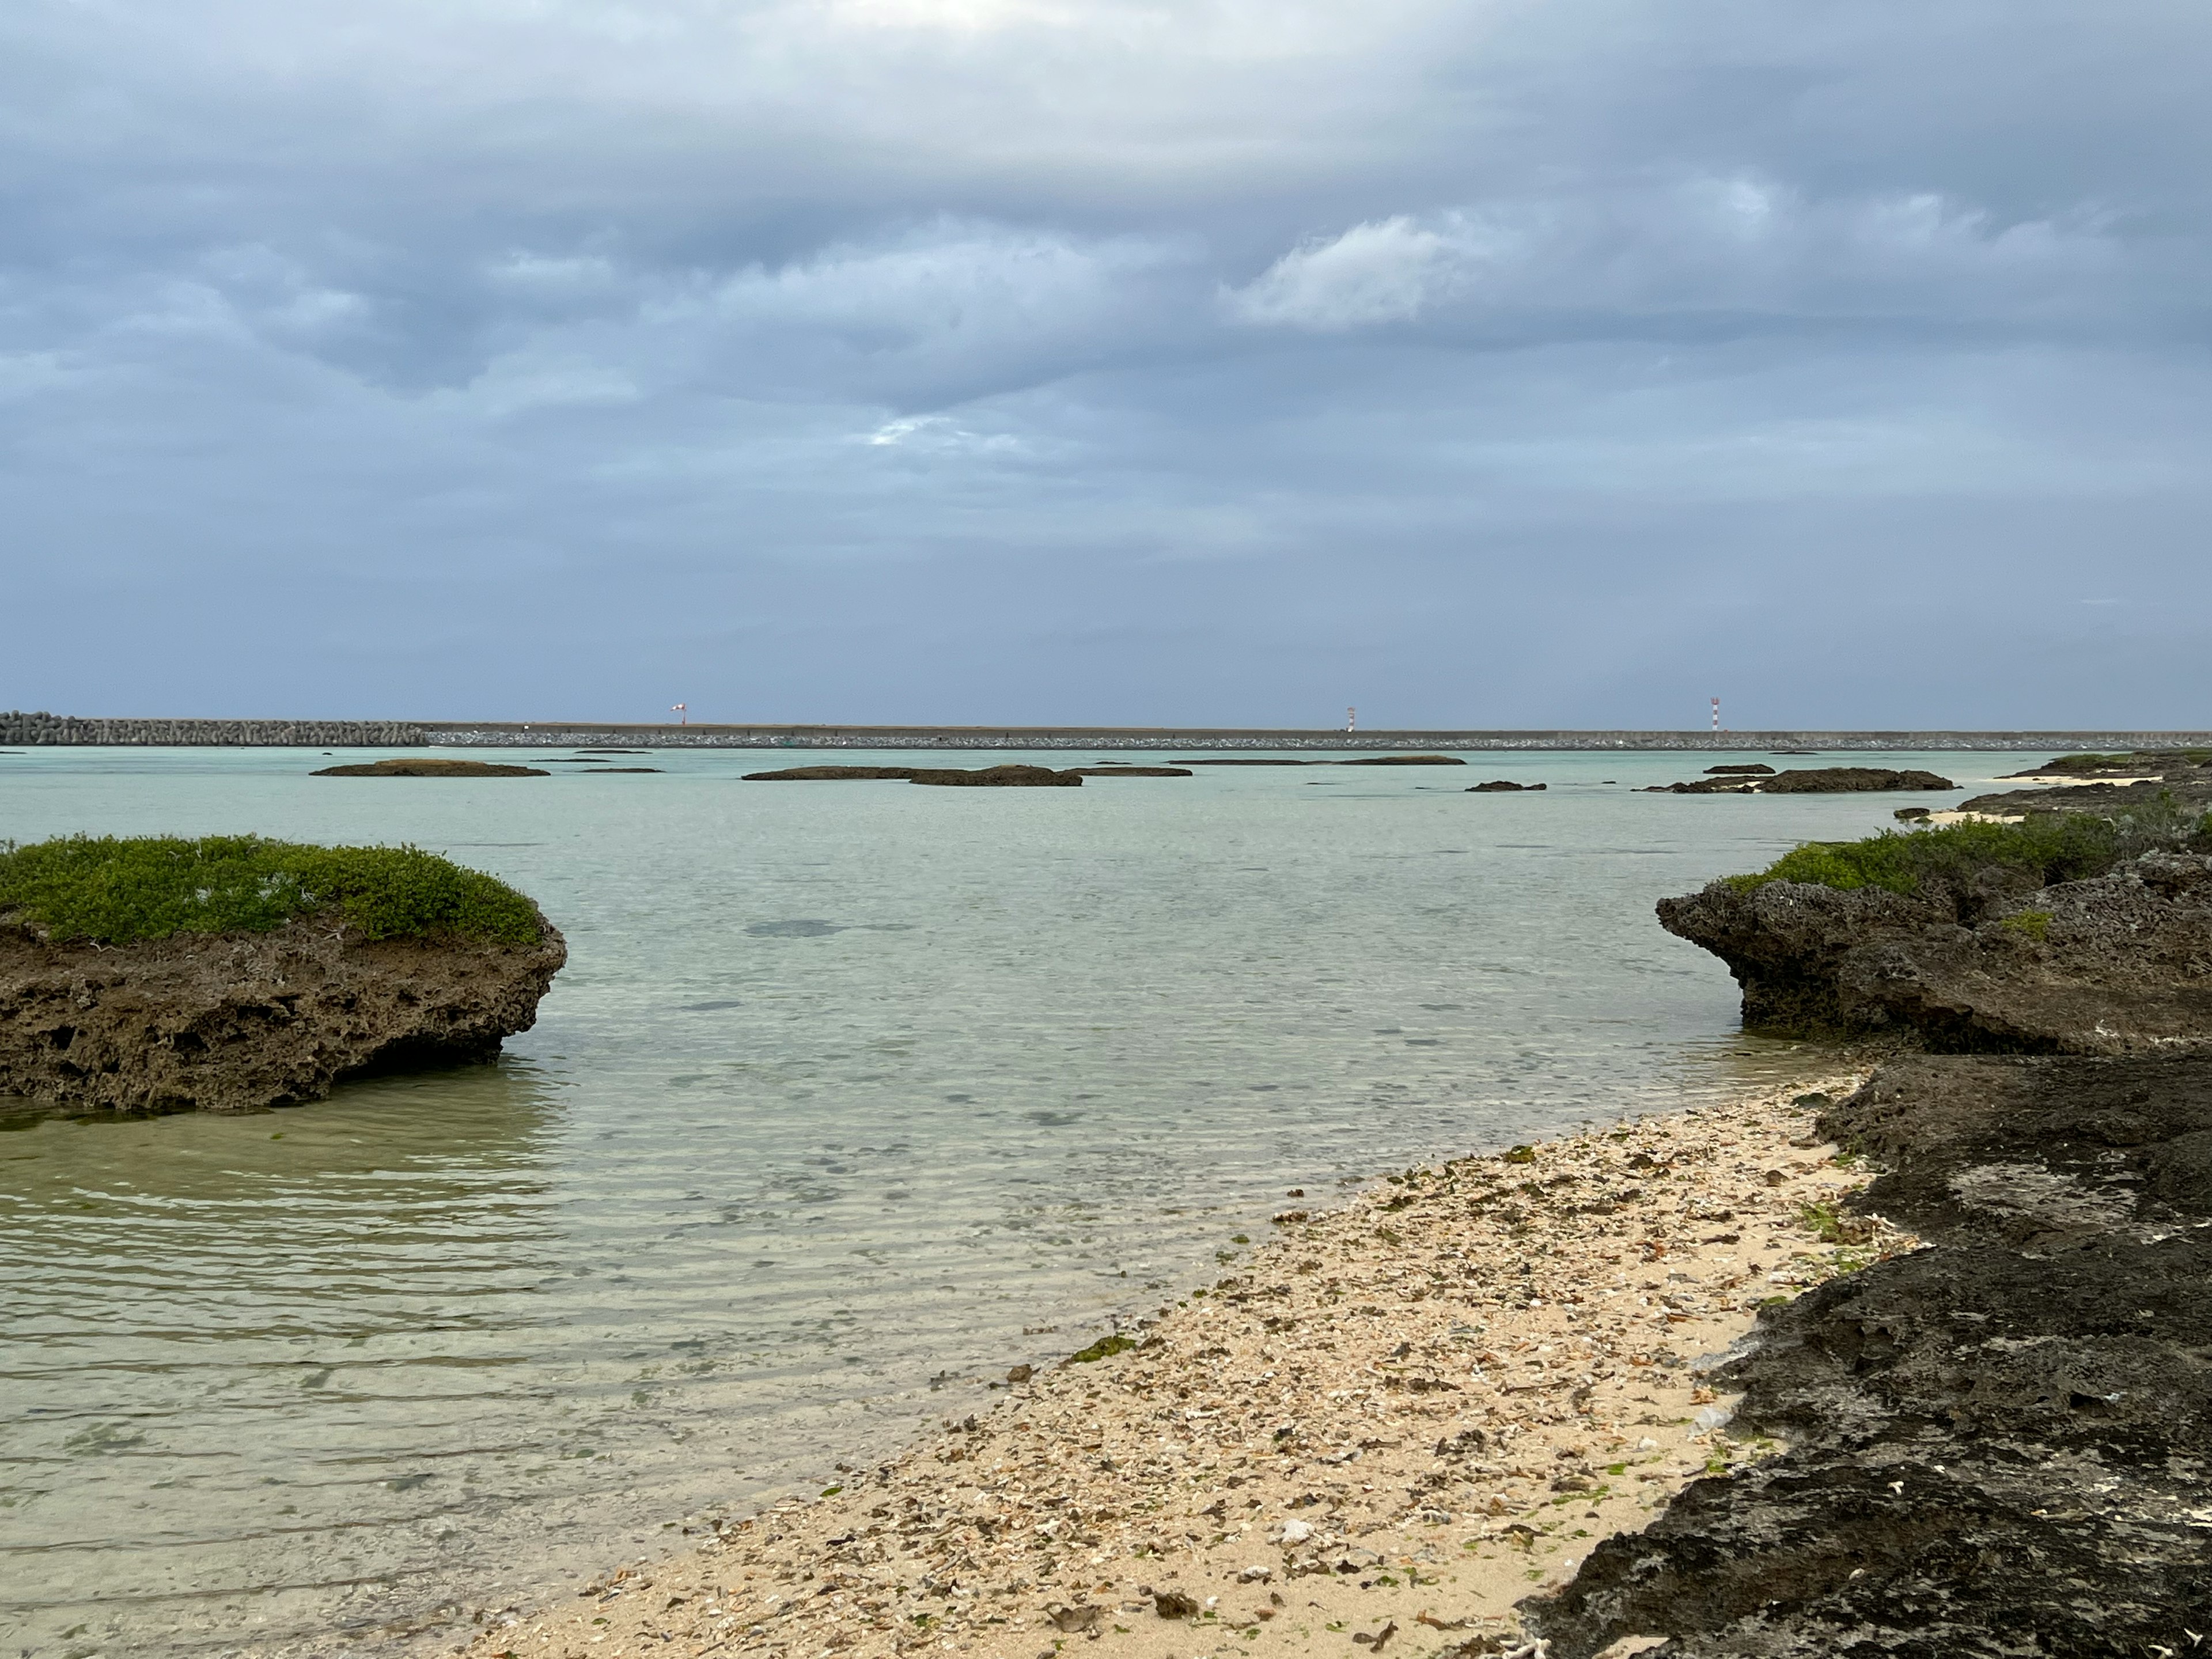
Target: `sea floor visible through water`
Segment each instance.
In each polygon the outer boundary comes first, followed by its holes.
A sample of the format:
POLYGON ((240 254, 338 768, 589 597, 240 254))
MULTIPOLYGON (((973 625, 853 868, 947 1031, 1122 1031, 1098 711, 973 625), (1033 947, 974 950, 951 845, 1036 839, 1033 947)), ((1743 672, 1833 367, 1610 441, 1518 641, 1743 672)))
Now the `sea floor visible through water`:
POLYGON ((611 775, 518 750, 562 775, 510 781, 313 779, 309 750, 52 750, 0 757, 0 836, 244 832, 326 842, 410 842, 501 875, 538 898, 568 936, 572 957, 532 1029, 495 1064, 348 1085, 326 1102, 264 1115, 116 1121, 9 1116, 0 1142, 0 1638, 22 1656, 190 1654, 262 1644, 372 1653, 680 1540, 684 1527, 834 1478, 835 1459, 887 1450, 974 1381, 1064 1353, 1243 1250, 1291 1187, 1320 1196, 1395 1168, 1621 1117, 1740 1098, 1819 1062, 1736 1031, 1735 988, 1718 963, 1657 928, 1652 902, 1813 839, 1870 834, 1903 802, 1942 807, 2039 757, 2012 753, 1872 757, 1954 777, 1958 796, 1680 797, 1633 793, 1729 755, 1472 755, 1462 768, 1201 768, 1192 779, 1095 780, 1079 790, 940 790, 896 783, 745 784, 778 757, 722 750, 623 758, 660 773, 611 775), (1493 775, 1549 784, 1544 793, 1463 793, 1493 775))

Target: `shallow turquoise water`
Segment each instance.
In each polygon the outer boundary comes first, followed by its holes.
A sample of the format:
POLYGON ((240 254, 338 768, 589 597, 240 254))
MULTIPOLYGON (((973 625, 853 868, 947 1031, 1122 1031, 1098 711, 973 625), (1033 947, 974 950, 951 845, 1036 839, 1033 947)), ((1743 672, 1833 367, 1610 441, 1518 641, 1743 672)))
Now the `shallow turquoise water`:
MULTIPOLYGON (((653 756, 664 775, 480 781, 314 780, 308 751, 108 750, 0 757, 0 835, 244 831, 322 841, 410 841, 501 874, 536 896, 568 935, 572 959, 531 1030, 495 1066, 346 1086, 327 1103, 262 1116, 103 1122, 19 1120, 0 1152, 0 1634, 28 1655, 155 1654, 268 1643, 318 1652, 342 1629, 374 1650, 423 1623, 525 1599, 555 1578, 664 1547, 685 1524, 896 1443, 923 1414, 975 1410, 1007 1364, 1064 1353, 1107 1316, 1145 1311, 1259 1227, 1284 1193, 1615 1116, 1730 1096, 1788 1073, 1803 1058, 1735 1033, 1735 989, 1717 963, 1657 928, 1651 902, 1812 838, 1885 826, 1898 798, 1681 798, 1630 793, 1726 757, 1475 755, 1469 769, 1214 769, 1190 779, 1095 781, 1079 790, 948 791, 890 783, 747 785, 740 772, 823 757, 725 751, 653 756), (1466 795, 1467 783, 1497 775, 1552 785, 1542 795, 1466 795)), ((1972 787, 2034 757, 1954 754, 1876 760, 1930 767, 1972 787)))

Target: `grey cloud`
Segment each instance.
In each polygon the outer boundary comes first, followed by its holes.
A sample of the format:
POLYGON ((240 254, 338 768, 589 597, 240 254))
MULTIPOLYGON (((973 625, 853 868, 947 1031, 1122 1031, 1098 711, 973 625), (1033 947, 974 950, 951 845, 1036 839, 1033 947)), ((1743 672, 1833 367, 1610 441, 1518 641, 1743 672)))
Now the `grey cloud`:
POLYGON ((0 704, 137 709, 652 714, 682 693, 702 712, 853 718, 1326 720, 1347 701, 1403 722, 1687 723, 1711 690, 1808 723, 2194 720, 2205 692, 2201 457, 2212 400, 2202 350, 2206 121, 2192 84, 2212 24, 2177 6, 1492 3, 1098 6, 1089 0, 836 0, 836 4, 392 3, 346 15, 251 0, 24 3, 0 18, 0 483, 11 586, 54 623, 0 670, 0 704), (2021 641, 2068 641, 2067 667, 2023 677, 2021 641))

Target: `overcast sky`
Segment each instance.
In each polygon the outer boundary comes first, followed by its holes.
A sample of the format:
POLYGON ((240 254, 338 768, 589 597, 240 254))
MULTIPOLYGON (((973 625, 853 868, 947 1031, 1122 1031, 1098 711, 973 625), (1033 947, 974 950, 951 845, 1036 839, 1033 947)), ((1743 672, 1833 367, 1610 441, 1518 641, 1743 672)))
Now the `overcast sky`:
POLYGON ((7 0, 0 32, 0 704, 79 713, 655 719, 681 699, 699 719, 1333 725, 1356 702, 1362 726, 1701 726, 1717 694, 1733 726, 2212 726, 2208 204, 2212 15, 2199 0, 7 0))

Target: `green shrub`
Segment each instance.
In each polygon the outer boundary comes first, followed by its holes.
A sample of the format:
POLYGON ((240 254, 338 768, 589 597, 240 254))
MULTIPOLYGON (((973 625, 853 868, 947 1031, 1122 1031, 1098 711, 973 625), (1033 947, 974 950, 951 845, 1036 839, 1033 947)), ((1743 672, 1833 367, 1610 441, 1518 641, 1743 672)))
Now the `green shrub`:
POLYGON ((334 909, 343 924, 369 939, 447 934, 514 945, 535 944, 542 934, 532 901, 495 878, 412 847, 327 848, 246 836, 99 838, 81 836, 24 846, 0 842, 0 908, 58 939, 123 944, 185 933, 266 932, 308 913, 334 909))
POLYGON ((1747 891, 1773 881, 1800 882, 1839 889, 1876 887, 1910 896, 1940 888, 1965 889, 1978 872, 2006 866, 2034 876, 2037 885, 2085 878, 2106 872, 2126 857, 2155 848, 2202 842, 2212 821, 2195 817, 2162 793, 2158 803, 2126 815, 2111 818, 2084 812, 2038 812, 2016 823, 1969 822, 1929 830, 1887 830, 1859 842, 1809 842, 1791 851, 1764 872, 1728 878, 1729 884, 1747 891))
POLYGON ((1998 925, 2039 942, 2045 942, 2053 916, 2051 911, 2031 910, 2020 912, 2000 919, 1998 925))

